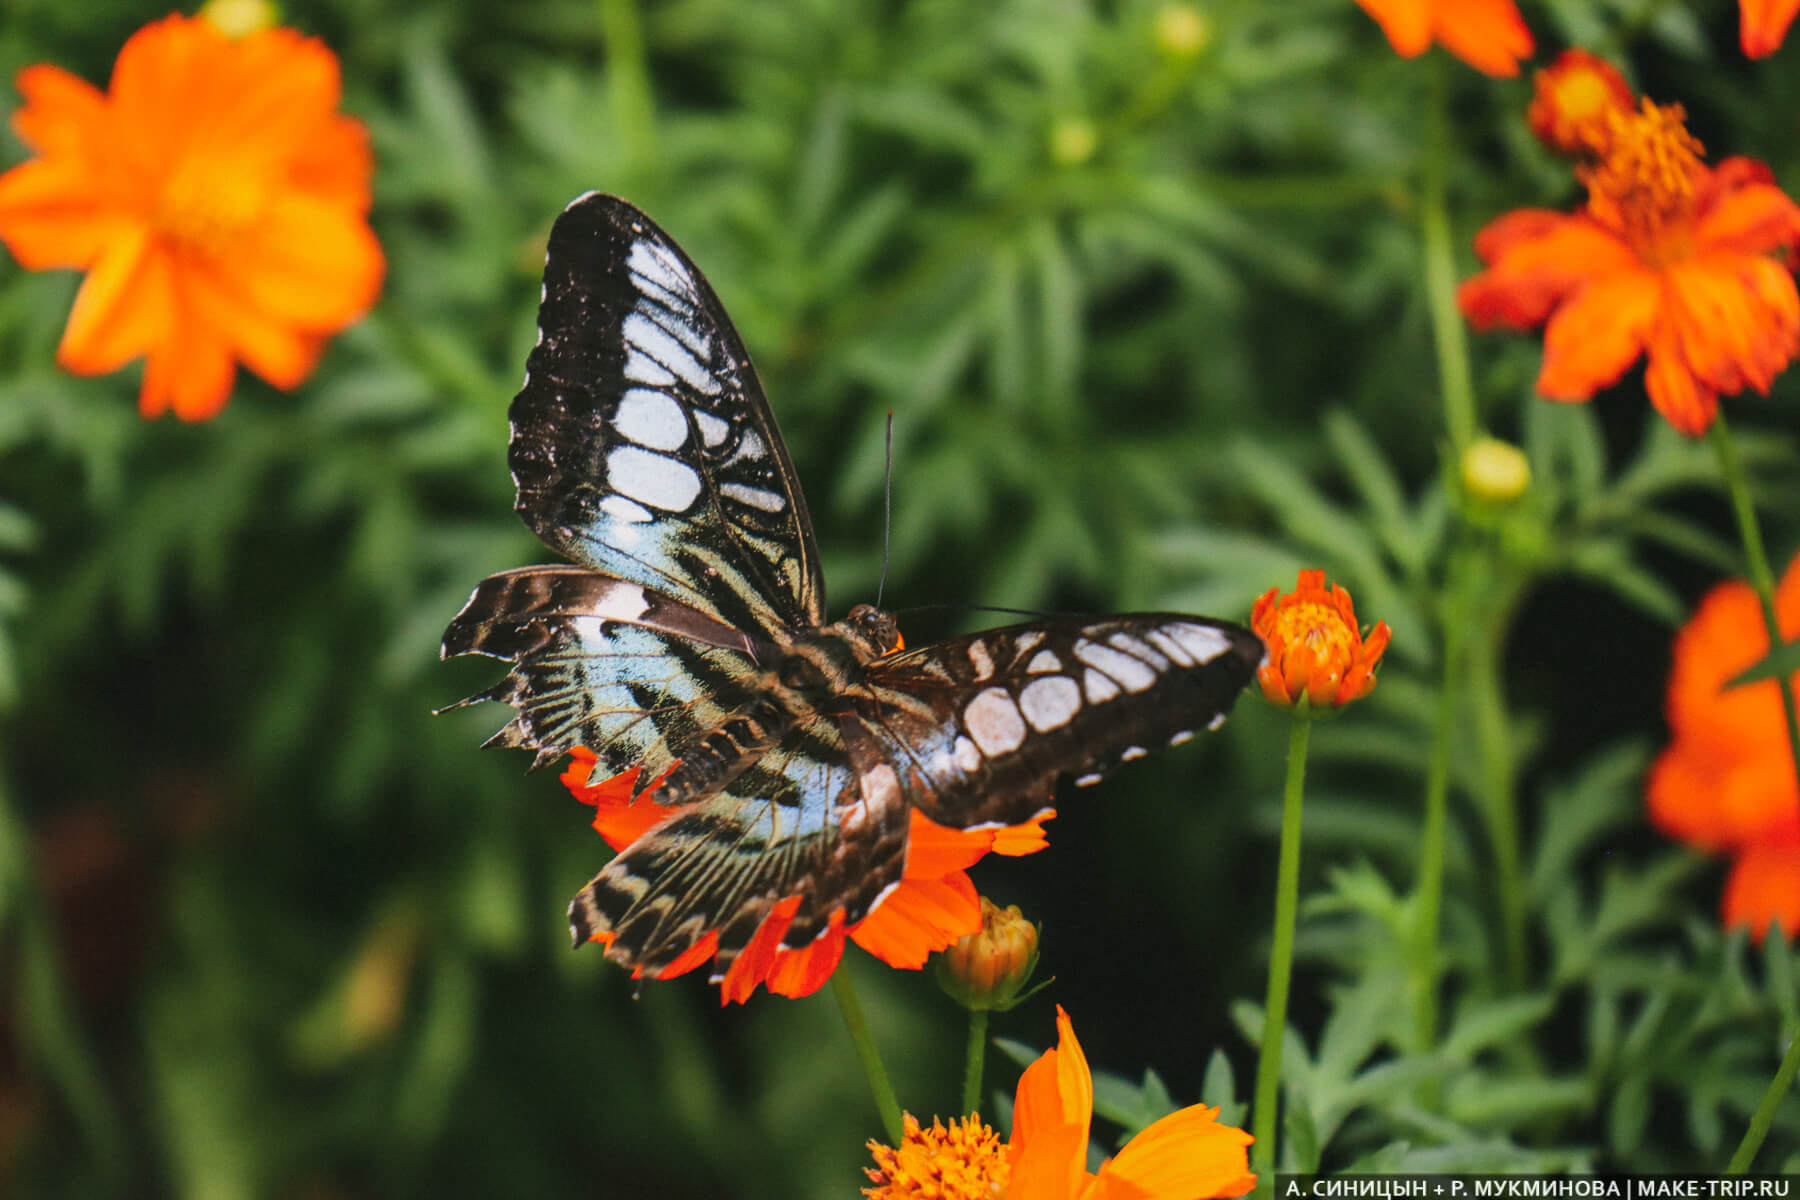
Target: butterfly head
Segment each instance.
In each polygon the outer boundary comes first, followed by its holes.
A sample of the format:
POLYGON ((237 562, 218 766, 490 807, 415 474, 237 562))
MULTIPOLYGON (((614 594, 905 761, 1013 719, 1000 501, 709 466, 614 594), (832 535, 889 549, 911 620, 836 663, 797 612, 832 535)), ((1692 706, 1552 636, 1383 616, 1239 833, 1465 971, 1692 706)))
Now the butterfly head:
POLYGON ((897 620, 893 614, 867 604, 859 604, 851 609, 841 627, 862 643, 870 659, 882 657, 904 647, 897 620))

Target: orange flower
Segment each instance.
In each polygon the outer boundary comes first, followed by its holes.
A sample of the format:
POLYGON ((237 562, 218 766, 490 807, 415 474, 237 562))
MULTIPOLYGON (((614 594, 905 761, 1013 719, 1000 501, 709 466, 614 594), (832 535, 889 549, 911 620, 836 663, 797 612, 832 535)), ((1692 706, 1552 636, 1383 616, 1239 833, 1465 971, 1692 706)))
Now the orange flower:
POLYGON ((1800 0, 1740 0, 1740 31, 1741 47, 1746 56, 1753 59, 1760 59, 1773 53, 1781 44, 1800 6, 1800 0))
POLYGON ((957 1200, 1190 1200, 1242 1196, 1255 1186, 1256 1176, 1248 1170, 1247 1149, 1253 1138, 1242 1130, 1217 1124, 1218 1109, 1197 1104, 1168 1115, 1145 1128, 1095 1174, 1086 1170, 1093 1099, 1092 1076, 1067 1014, 1058 1007, 1059 1044, 1026 1068, 1016 1089, 1012 1136, 1002 1155, 996 1134, 975 1115, 924 1131, 913 1116, 905 1116, 905 1137, 898 1149, 870 1142, 877 1166, 864 1171, 877 1186, 862 1191, 869 1200, 908 1200, 927 1195, 957 1200))
MULTIPOLYGON (((1769 680, 1727 690, 1725 683, 1766 655, 1769 643, 1758 599, 1747 583, 1731 580, 1707 594, 1676 638, 1666 704, 1673 741, 1653 765, 1646 784, 1650 818, 1663 832, 1706 850, 1733 854, 1737 858, 1726 887, 1722 918, 1727 927, 1747 925, 1758 941, 1774 919, 1789 937, 1800 932, 1800 803, 1777 683, 1769 680)), ((1785 639, 1800 633, 1800 560, 1789 566, 1777 592, 1777 617, 1785 639)))
POLYGON ((1602 154, 1608 145, 1613 117, 1631 114, 1637 105, 1632 91, 1618 70, 1606 61, 1580 48, 1565 50, 1550 67, 1535 73, 1533 98, 1526 117, 1531 130, 1545 145, 1565 155, 1590 156, 1602 154))
POLYGON ((292 388, 310 374, 327 338, 359 317, 375 299, 384 270, 382 252, 366 222, 372 162, 363 125, 340 114, 337 60, 323 44, 286 29, 268 29, 234 41, 205 19, 171 16, 142 28, 122 47, 106 94, 53 65, 28 66, 16 79, 26 103, 13 116, 13 129, 39 156, 0 176, 0 238, 26 269, 73 268, 88 271, 58 349, 58 363, 77 374, 103 374, 146 356, 139 408, 146 417, 173 410, 183 420, 207 419, 224 407, 239 361, 277 387, 292 388))
POLYGON ((1251 627, 1264 641, 1269 651, 1258 676, 1266 699, 1282 706, 1337 707, 1367 695, 1377 682, 1374 670, 1390 641, 1391 629, 1379 621, 1365 641, 1359 630, 1350 594, 1335 583, 1327 590, 1323 569, 1300 570, 1295 591, 1281 596, 1279 588, 1271 588, 1252 606, 1251 627))
POLYGON ((1675 428, 1693 437, 1705 432, 1717 414, 1718 396, 1751 387, 1764 394, 1800 348, 1800 299, 1789 271, 1779 258, 1800 243, 1800 208, 1776 186, 1766 166, 1739 157, 1707 169, 1677 107, 1659 108, 1645 101, 1641 112, 1611 116, 1606 149, 1600 161, 1578 171, 1589 190, 1588 204, 1573 216, 1526 208, 1500 217, 1478 235, 1474 247, 1489 269, 1461 284, 1458 299, 1463 311, 1479 330, 1499 324, 1522 330, 1545 324, 1545 351, 1537 390, 1550 399, 1581 402, 1619 379, 1641 354, 1647 357, 1646 385, 1651 402, 1675 428))
MULTIPOLYGON (((798 998, 822 988, 841 959, 846 937, 894 968, 920 969, 931 955, 983 927, 980 900, 965 870, 989 852, 1015 857, 1035 852, 1048 845, 1042 823, 1055 815, 1053 809, 1021 825, 963 831, 942 827, 916 810, 912 811, 907 857, 902 881, 865 918, 846 928, 841 910, 833 915, 829 929, 804 948, 790 949, 780 944, 802 897, 796 895, 779 900, 721 981, 721 1002, 744 1002, 765 982, 772 992, 798 998)), ((587 782, 597 761, 593 752, 579 747, 571 752, 571 764, 561 778, 577 799, 596 808, 592 825, 615 850, 622 850, 652 828, 679 815, 679 811, 658 805, 650 798, 655 785, 633 800, 639 772, 636 768, 592 786, 587 782)), ((708 962, 716 953, 716 936, 710 934, 655 977, 672 978, 708 962)))
POLYGON ((1465 63, 1492 77, 1515 77, 1521 61, 1534 53, 1534 40, 1512 0, 1357 0, 1358 4, 1380 25, 1395 51, 1405 59, 1421 55, 1434 40, 1465 63))

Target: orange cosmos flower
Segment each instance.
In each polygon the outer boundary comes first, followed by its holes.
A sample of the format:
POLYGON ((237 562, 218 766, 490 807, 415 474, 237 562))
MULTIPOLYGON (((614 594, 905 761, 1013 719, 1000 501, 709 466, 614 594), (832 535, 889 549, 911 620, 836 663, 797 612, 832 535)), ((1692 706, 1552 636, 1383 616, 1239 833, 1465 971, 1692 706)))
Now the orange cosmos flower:
POLYGON ((1378 622, 1365 641, 1358 628, 1351 596, 1339 584, 1326 587, 1323 569, 1300 570, 1295 591, 1284 595, 1273 587, 1254 604, 1250 622, 1269 650, 1258 677, 1266 698, 1281 706, 1337 707, 1365 696, 1376 684, 1375 668, 1389 643, 1391 631, 1385 622, 1378 622))
POLYGON ((1800 0, 1740 0, 1740 37, 1742 50, 1748 58, 1759 59, 1773 53, 1781 44, 1791 23, 1800 7, 1800 0))
MULTIPOLYGON (((1721 916, 1728 928, 1746 924, 1759 942, 1774 919, 1790 938, 1800 931, 1800 803, 1777 682, 1769 680, 1727 690, 1725 683, 1766 655, 1769 644, 1759 602, 1748 583, 1731 580, 1708 593, 1676 638, 1666 704, 1673 741, 1653 765, 1646 785, 1652 822, 1666 833, 1703 849, 1735 856, 1721 916)), ((1800 560, 1789 566, 1777 592, 1777 617, 1784 639, 1800 633, 1800 560)))
POLYGON ((1541 142, 1560 153, 1584 157, 1601 155, 1609 143, 1613 119, 1631 114, 1637 105, 1631 89, 1617 69, 1603 59, 1579 48, 1565 50, 1550 67, 1537 72, 1534 78, 1534 96, 1527 113, 1528 125, 1541 142))
POLYGON ((1463 62, 1492 77, 1515 77, 1521 61, 1534 53, 1534 40, 1512 0, 1357 0, 1358 4, 1379 24, 1396 52, 1405 58, 1420 56, 1435 40, 1463 62))
POLYGON ((1641 112, 1611 116, 1606 149, 1598 162, 1578 170, 1589 191, 1588 204, 1573 216, 1526 208, 1497 219, 1478 234, 1474 247, 1489 269, 1461 284, 1458 299, 1463 311, 1479 330, 1499 324, 1522 330, 1545 324, 1545 351, 1537 390, 1551 400, 1584 401, 1619 378, 1641 355, 1647 357, 1646 386, 1651 402, 1674 427, 1692 437, 1707 431, 1716 414, 1719 396, 1751 387, 1764 394, 1800 348, 1800 296, 1782 257, 1800 243, 1800 208, 1778 188, 1765 165, 1737 157, 1707 169, 1676 105, 1662 109, 1645 100, 1641 112))
MULTIPOLYGON (((746 1001, 762 983, 775 993, 798 998, 822 988, 841 959, 846 937, 893 967, 919 970, 931 955, 983 927, 980 900, 965 870, 989 852, 1016 857, 1043 849, 1048 842, 1041 824, 1055 815, 1053 809, 1021 825, 966 831, 945 828, 913 810, 903 880, 864 919, 845 927, 842 909, 833 915, 828 930, 802 949, 780 945, 802 897, 796 895, 779 900, 721 981, 721 1003, 746 1001)), ((679 811, 653 803, 654 785, 633 800, 639 772, 636 768, 595 785, 588 784, 597 756, 578 746, 562 779, 577 799, 596 808, 592 825, 615 850, 622 850, 654 827, 679 815, 679 811)), ((655 977, 667 979, 690 971, 715 957, 717 937, 709 934, 655 977)), ((611 936, 602 932, 594 939, 605 943, 611 936)))
POLYGON ((233 40, 207 20, 173 15, 142 28, 121 48, 107 93, 52 65, 28 66, 16 79, 26 103, 13 116, 13 129, 39 156, 0 176, 0 238, 26 269, 76 268, 87 272, 56 355, 61 366, 80 374, 107 373, 142 355, 147 358, 139 400, 141 413, 201 420, 215 415, 227 400, 238 361, 279 388, 294 387, 310 373, 328 337, 361 316, 377 295, 384 268, 382 252, 366 222, 372 161, 363 125, 338 113, 339 77, 336 59, 323 44, 287 29, 268 29, 233 40))
POLYGON ((1016 1089, 1011 1140, 1002 1151, 997 1134, 974 1115, 926 1130, 909 1113, 904 1119, 905 1134, 900 1148, 868 1143, 878 1166, 864 1170, 876 1186, 862 1190, 868 1200, 912 1200, 929 1195, 948 1200, 1192 1200, 1242 1196, 1255 1186, 1257 1176, 1248 1170, 1247 1148, 1253 1139, 1242 1130, 1217 1124, 1218 1109, 1194 1104, 1147 1126, 1095 1174, 1086 1170, 1093 1099, 1092 1075, 1065 1011, 1058 1007, 1059 1044, 1026 1068, 1016 1089))

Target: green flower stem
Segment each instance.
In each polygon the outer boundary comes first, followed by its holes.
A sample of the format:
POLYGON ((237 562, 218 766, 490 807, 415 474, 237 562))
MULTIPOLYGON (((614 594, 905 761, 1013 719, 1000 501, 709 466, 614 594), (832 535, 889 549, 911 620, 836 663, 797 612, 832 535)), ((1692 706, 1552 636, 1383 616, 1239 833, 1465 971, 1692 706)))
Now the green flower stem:
POLYGON ((979 1112, 989 1017, 987 1009, 972 1009, 969 1013, 968 1036, 962 1094, 961 1112, 965 1115, 979 1112))
POLYGON ((1414 1017, 1415 1051, 1425 1052, 1435 1040, 1437 1019, 1438 939, 1443 885, 1448 798, 1457 709, 1457 682, 1461 668, 1464 626, 1460 587, 1451 593, 1452 609, 1447 622, 1443 685, 1437 706, 1426 784, 1418 882, 1409 970, 1409 987, 1414 1017))
POLYGON ((1483 778, 1482 807, 1495 866, 1495 885, 1501 918, 1504 979, 1511 988, 1524 986, 1526 906, 1520 858, 1513 749, 1501 678, 1505 634, 1508 622, 1506 605, 1497 610, 1490 610, 1471 647, 1469 676, 1472 710, 1483 778))
POLYGON ((628 176, 643 170, 654 157, 654 110, 641 17, 635 0, 599 0, 599 19, 607 57, 607 83, 611 122, 618 138, 621 173, 628 176))
MULTIPOLYGON (((1744 547, 1751 583, 1759 598, 1772 652, 1783 644, 1775 604, 1775 582, 1757 522, 1748 484, 1722 411, 1713 422, 1712 435, 1744 547)), ((1800 729, 1791 677, 1779 680, 1790 754, 1790 763, 1800 781, 1800 729)))
POLYGON ((897 1148, 903 1139, 903 1125, 900 1106, 861 1008, 848 969, 842 965, 831 974, 831 985, 866 1076, 890 1144, 897 1148))
POLYGON ((1452 452, 1458 459, 1476 435, 1476 410, 1469 357, 1462 316, 1456 301, 1456 265, 1448 206, 1448 179, 1452 146, 1448 110, 1448 55, 1435 55, 1428 141, 1422 166, 1420 214, 1428 305, 1435 346, 1440 384, 1452 452))
POLYGON ((1745 1173, 1766 1135, 1776 1112, 1788 1093, 1800 1068, 1800 1028, 1790 1038, 1784 1058, 1752 1117, 1750 1124, 1740 1144, 1725 1168, 1725 1174, 1738 1175, 1745 1173))
POLYGON ((1281 832, 1273 939, 1255 1094, 1253 1169, 1265 1175, 1274 1169, 1281 1052, 1285 1029, 1298 903, 1301 824, 1306 759, 1311 725, 1310 718, 1296 710, 1292 716, 1281 832))

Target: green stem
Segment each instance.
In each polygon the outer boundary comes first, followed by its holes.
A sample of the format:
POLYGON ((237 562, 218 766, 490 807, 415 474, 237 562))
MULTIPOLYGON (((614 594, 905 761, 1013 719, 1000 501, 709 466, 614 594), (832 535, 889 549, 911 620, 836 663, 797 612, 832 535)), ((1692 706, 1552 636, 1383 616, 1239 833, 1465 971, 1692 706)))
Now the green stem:
POLYGON ((1727 1175, 1738 1175, 1745 1173, 1766 1135, 1777 1110, 1787 1094, 1800 1068, 1800 1029, 1790 1039, 1784 1058, 1752 1117, 1743 1139, 1725 1169, 1727 1175))
POLYGON ((642 23, 635 0, 599 0, 599 18, 607 59, 607 84, 612 126, 618 139, 621 174, 627 177, 645 168, 654 157, 654 109, 642 23))
POLYGON ((1451 152, 1450 120, 1448 114, 1448 56, 1437 54, 1429 122, 1429 135, 1423 163, 1420 222, 1425 264, 1425 281, 1447 429, 1457 461, 1475 436, 1476 410, 1470 364, 1462 316, 1456 301, 1456 267, 1448 205, 1448 180, 1451 152))
POLYGON ((1291 722, 1280 843, 1273 939, 1255 1094, 1253 1168, 1261 1175, 1272 1171, 1276 1160, 1276 1135, 1282 1042, 1284 1037, 1298 906, 1301 824, 1306 758, 1311 725, 1311 719, 1295 711, 1291 722))
POLYGON ((900 1145, 904 1132, 900 1106, 865 1018, 847 969, 842 964, 831 976, 832 988, 866 1076, 889 1141, 896 1148, 900 1145))
POLYGON ((1444 872, 1448 798, 1457 709, 1457 683, 1460 674, 1465 623, 1461 602, 1464 589, 1453 585, 1445 636, 1444 676, 1436 711, 1426 785, 1415 920, 1409 979, 1414 1017, 1415 1051, 1426 1052, 1435 1039, 1437 1017, 1438 939, 1444 872))
MULTIPOLYGON (((1760 600, 1771 652, 1777 650, 1784 642, 1779 626, 1775 602, 1775 582, 1762 539, 1748 485, 1722 411, 1713 422, 1712 436, 1745 551, 1751 583, 1760 600)), ((1800 718, 1797 713, 1791 675, 1778 680, 1792 767, 1800 781, 1800 718)))
POLYGON ((989 1016, 988 1009, 971 1009, 969 1015, 968 1035, 962 1096, 961 1112, 965 1115, 979 1112, 989 1016))
POLYGON ((1495 865, 1495 884, 1501 916, 1504 978, 1508 986, 1516 989, 1524 984, 1526 907, 1520 859, 1514 767, 1511 740, 1501 678, 1504 639, 1508 618, 1506 604, 1484 612, 1485 621, 1473 641, 1470 673, 1471 701, 1483 777, 1482 806, 1495 865))

